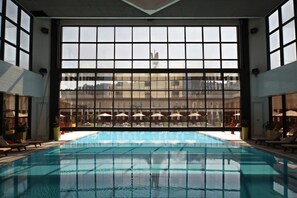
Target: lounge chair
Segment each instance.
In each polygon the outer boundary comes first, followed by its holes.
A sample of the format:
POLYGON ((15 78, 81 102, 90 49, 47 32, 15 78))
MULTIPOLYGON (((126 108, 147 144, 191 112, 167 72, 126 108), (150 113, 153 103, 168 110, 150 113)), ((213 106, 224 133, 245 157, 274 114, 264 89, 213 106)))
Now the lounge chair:
POLYGON ((10 149, 12 148, 0 148, 0 152, 5 154, 5 156, 7 156, 7 152, 12 150, 10 149))
POLYGON ((19 152, 21 149, 22 148, 24 148, 24 150, 27 150, 26 146, 30 145, 26 143, 20 143, 8 144, 2 136, 0 136, 0 148, 5 148, 18 149, 19 152))
POLYGON ((281 144, 282 147, 284 147, 284 151, 287 151, 288 149, 292 149, 291 150, 293 153, 296 148, 297 150, 297 142, 290 144, 281 144))
POLYGON ((30 145, 34 145, 36 148, 39 143, 40 147, 42 142, 43 144, 43 141, 35 140, 25 140, 21 139, 21 143, 30 145))
POLYGON ((266 141, 275 141, 280 140, 280 139, 282 135, 282 133, 280 132, 276 132, 270 137, 255 137, 251 139, 255 141, 255 144, 259 143, 261 144, 266 141))
POLYGON ((291 136, 289 136, 278 141, 266 141, 264 142, 268 145, 267 146, 273 145, 272 146, 284 144, 291 144, 296 140, 297 136, 297 132, 296 132, 291 136))

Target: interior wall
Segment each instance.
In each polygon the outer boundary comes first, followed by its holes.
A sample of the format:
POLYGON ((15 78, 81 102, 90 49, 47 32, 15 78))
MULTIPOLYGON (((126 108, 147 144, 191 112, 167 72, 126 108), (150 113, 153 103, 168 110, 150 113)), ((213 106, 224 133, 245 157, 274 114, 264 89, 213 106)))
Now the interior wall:
POLYGON ((269 121, 269 101, 267 96, 263 97, 259 96, 258 92, 258 88, 260 85, 259 79, 259 75, 252 74, 252 69, 258 69, 260 73, 267 71, 267 54, 266 33, 265 18, 260 18, 256 19, 249 19, 249 29, 257 28, 257 33, 251 33, 251 31, 249 35, 250 55, 250 65, 251 81, 250 79, 251 87, 251 130, 252 136, 264 135, 265 131, 263 127, 264 122, 269 121))
POLYGON ((42 77, 41 90, 41 95, 38 97, 32 97, 32 113, 31 134, 31 138, 48 139, 49 137, 49 102, 50 94, 49 90, 50 86, 50 75, 49 77, 50 69, 50 56, 51 38, 50 33, 51 19, 37 19, 35 18, 33 23, 34 27, 33 34, 33 68, 32 66, 33 71, 38 72, 41 67, 47 69, 47 73, 42 77), (46 28, 49 30, 48 34, 42 32, 40 28, 46 28))
POLYGON ((24 69, 6 62, 1 60, 0 61, 0 92, 2 92, 10 94, 23 95, 27 96, 40 97, 41 95, 41 89, 42 79, 41 75, 24 69))

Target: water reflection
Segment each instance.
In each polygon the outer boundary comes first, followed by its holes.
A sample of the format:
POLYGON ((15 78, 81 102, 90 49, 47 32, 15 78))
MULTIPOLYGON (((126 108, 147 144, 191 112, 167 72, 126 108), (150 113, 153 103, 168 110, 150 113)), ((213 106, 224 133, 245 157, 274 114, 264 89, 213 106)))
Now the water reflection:
POLYGON ((297 164, 262 152, 233 145, 217 144, 192 145, 194 144, 154 145, 134 144, 129 146, 104 146, 92 145, 87 148, 67 145, 63 147, 36 154, 18 161, 12 164, 1 166, 0 187, 0 197, 32 197, 36 196, 49 197, 229 197, 297 197, 296 178, 296 172, 297 164))

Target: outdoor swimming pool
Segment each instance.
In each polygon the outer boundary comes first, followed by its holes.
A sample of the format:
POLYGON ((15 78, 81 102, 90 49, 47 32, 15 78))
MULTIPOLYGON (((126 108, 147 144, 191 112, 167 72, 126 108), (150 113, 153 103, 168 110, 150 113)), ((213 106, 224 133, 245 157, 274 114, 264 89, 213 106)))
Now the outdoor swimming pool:
POLYGON ((0 197, 140 197, 224 197, 228 198, 235 197, 297 197, 297 163, 249 148, 233 144, 194 132, 101 132, 80 139, 22 159, 7 165, 0 166, 0 197))

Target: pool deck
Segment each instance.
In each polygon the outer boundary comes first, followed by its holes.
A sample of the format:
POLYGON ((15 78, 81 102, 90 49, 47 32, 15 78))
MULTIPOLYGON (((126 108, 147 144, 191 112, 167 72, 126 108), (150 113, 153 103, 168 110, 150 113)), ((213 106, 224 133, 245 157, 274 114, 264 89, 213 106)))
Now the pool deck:
MULTIPOLYGON (((92 134, 97 133, 95 132, 87 132, 83 131, 85 132, 69 132, 62 135, 59 141, 51 141, 45 142, 40 146, 35 147, 34 145, 27 146, 27 150, 24 150, 18 151, 15 149, 9 152, 8 151, 8 156, 5 156, 4 153, 0 153, 0 165, 12 162, 19 159, 32 154, 38 152, 57 146, 64 144, 65 142, 72 141, 79 138, 92 134)), ((276 148, 268 147, 264 145, 255 144, 254 141, 250 140, 246 141, 242 141, 240 138, 240 133, 236 131, 234 135, 229 132, 201 132, 214 137, 228 141, 232 141, 233 143, 258 149, 274 154, 277 156, 284 157, 290 160, 297 162, 297 152, 291 153, 293 152, 289 151, 285 152, 282 148, 278 147, 276 148)))

